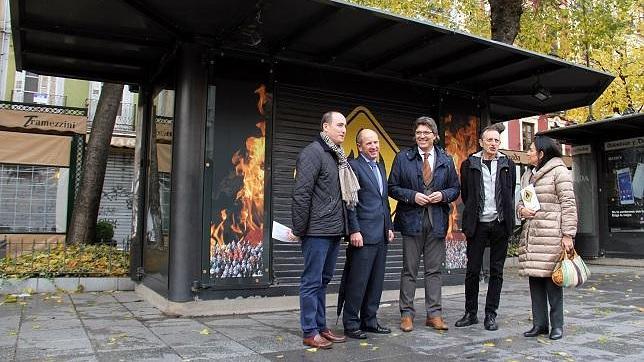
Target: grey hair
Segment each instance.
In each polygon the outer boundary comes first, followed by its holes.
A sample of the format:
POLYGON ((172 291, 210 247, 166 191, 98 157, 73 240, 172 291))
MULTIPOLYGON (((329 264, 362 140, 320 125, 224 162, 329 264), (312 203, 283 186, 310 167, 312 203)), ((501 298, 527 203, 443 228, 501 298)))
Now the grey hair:
POLYGON ((440 137, 438 133, 438 128, 436 123, 434 119, 430 117, 426 116, 421 116, 415 120, 413 130, 415 134, 415 132, 419 126, 423 125, 429 127, 432 131, 436 137, 433 143, 437 143, 440 139, 440 137))
POLYGON ((499 133, 500 134, 505 130, 505 126, 501 123, 497 123, 485 127, 481 132, 480 135, 480 139, 482 140, 485 133, 489 131, 495 131, 499 133))

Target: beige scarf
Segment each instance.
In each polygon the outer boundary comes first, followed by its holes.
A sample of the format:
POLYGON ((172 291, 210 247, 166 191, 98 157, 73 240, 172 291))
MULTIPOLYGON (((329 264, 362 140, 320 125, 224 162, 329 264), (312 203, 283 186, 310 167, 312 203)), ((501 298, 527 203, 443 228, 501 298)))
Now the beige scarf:
POLYGON ((337 155, 338 161, 339 178, 343 201, 344 201, 349 209, 354 209, 358 202, 358 191, 360 188, 357 178, 354 173, 349 164, 342 148, 334 143, 325 132, 319 132, 322 139, 333 151, 337 155))

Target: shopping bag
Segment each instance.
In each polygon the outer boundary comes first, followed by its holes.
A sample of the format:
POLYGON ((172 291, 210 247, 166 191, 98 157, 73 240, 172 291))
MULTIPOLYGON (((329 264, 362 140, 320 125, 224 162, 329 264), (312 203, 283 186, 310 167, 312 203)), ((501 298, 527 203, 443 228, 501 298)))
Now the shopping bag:
POLYGON ((552 274, 552 279, 555 284, 562 287, 578 287, 584 284, 590 276, 590 271, 579 255, 578 255, 574 249, 570 255, 565 249, 561 253, 559 260, 556 264, 552 274))

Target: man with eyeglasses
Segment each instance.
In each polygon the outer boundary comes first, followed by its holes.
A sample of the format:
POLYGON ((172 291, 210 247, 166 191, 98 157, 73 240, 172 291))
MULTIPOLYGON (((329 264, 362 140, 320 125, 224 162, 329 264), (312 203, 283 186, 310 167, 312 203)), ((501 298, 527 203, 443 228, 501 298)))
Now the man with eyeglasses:
POLYGON ((464 206, 462 222, 462 229, 467 239, 467 267, 465 281, 465 315, 455 323, 455 327, 463 327, 478 323, 477 313, 478 309, 479 277, 486 243, 490 245, 490 271, 485 310, 484 329, 492 331, 499 329, 496 320, 503 280, 503 271, 509 240, 514 224, 515 187, 516 183, 516 170, 514 162, 499 151, 500 139, 500 129, 496 125, 486 127, 481 133, 479 141, 482 150, 469 156, 461 165, 460 173, 462 188, 461 196, 464 206))
POLYGON ((398 201, 394 223, 394 229, 401 232, 403 239, 403 268, 401 274, 399 306, 401 314, 400 329, 405 332, 412 332, 415 313, 413 302, 415 297, 416 281, 421 254, 423 254, 426 320, 425 325, 441 331, 449 329, 442 318, 441 290, 442 286, 441 272, 445 259, 445 239, 449 222, 450 203, 456 200, 460 191, 459 181, 452 158, 443 150, 435 145, 439 140, 437 125, 431 117, 419 117, 414 124, 414 138, 416 145, 399 153, 394 160, 388 181, 389 195, 398 201))

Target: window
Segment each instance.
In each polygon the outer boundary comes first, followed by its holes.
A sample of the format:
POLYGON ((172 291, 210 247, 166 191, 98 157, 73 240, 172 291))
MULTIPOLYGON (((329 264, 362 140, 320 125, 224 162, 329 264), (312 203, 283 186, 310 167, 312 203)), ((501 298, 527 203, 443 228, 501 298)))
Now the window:
POLYGON ((69 179, 69 169, 59 167, 24 165, 0 164, 0 232, 9 233, 62 233, 66 232, 68 183, 69 179))
POLYGON ((522 145, 523 151, 527 151, 534 137, 534 129, 535 127, 533 123, 522 122, 522 145))
POLYGON ((30 72, 26 72, 25 78, 24 89, 24 95, 23 102, 34 103, 34 98, 35 94, 39 91, 39 76, 36 74, 30 72))

